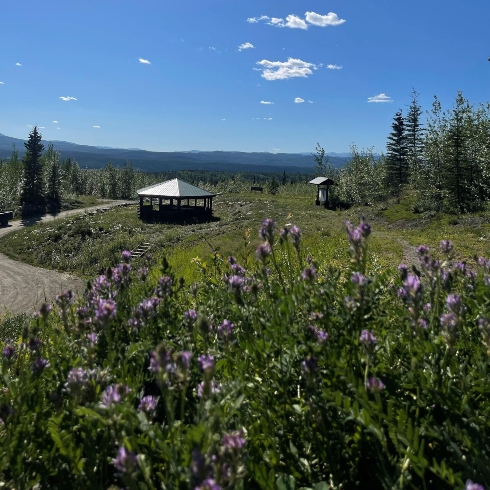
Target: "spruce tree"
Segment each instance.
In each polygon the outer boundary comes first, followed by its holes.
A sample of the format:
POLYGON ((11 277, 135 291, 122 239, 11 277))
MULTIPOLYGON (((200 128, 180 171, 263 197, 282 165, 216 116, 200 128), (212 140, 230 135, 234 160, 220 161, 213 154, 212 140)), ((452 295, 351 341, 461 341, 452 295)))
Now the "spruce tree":
POLYGON ((45 204, 43 184, 43 169, 41 157, 44 146, 41 142, 42 136, 38 131, 37 126, 34 126, 28 137, 28 141, 24 143, 26 149, 26 153, 23 160, 24 166, 24 176, 20 200, 22 205, 30 210, 37 212, 42 212, 45 204))
POLYGON ((396 193, 400 191, 400 187, 408 182, 409 171, 408 167, 407 148, 407 138, 404 120, 401 109, 394 115, 392 126, 392 132, 388 135, 387 152, 387 178, 390 189, 396 193))
POLYGON ((409 173, 411 182, 414 188, 419 189, 420 183, 422 177, 422 173, 424 149, 424 134, 425 130, 421 121, 422 110, 418 102, 417 98, 419 94, 414 89, 411 94, 411 101, 405 121, 407 153, 409 173))
POLYGON ((62 174, 59 153, 55 151, 52 144, 50 144, 45 155, 47 171, 47 181, 46 198, 50 213, 57 213, 61 209, 62 183, 62 174))

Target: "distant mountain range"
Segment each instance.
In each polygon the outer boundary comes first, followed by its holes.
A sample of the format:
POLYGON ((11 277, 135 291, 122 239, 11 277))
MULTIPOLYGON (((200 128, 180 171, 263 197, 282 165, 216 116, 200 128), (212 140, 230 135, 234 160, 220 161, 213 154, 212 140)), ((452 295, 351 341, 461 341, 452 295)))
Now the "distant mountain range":
MULTIPOLYGON (((81 168, 100 168, 111 162, 118 167, 130 161, 134 168, 148 172, 156 172, 174 170, 214 170, 238 172, 309 172, 314 169, 315 163, 311 153, 277 153, 255 152, 210 151, 152 152, 134 148, 126 149, 88 146, 62 141, 42 141, 46 148, 51 142, 55 149, 61 153, 61 158, 65 159, 69 157, 76 160, 81 168)), ((0 134, 0 159, 5 159, 11 157, 13 145, 15 144, 21 158, 25 154, 24 140, 14 138, 0 134)), ((335 168, 343 165, 349 160, 349 154, 334 154, 329 154, 330 161, 335 168)))

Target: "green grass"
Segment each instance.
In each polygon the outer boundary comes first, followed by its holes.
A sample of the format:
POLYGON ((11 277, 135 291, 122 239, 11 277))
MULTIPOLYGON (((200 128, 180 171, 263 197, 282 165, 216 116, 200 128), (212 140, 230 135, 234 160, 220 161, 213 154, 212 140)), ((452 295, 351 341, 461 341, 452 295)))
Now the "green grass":
MULTIPOLYGON (((399 202, 362 208, 354 208, 344 211, 331 211, 315 205, 311 195, 261 195, 244 193, 239 194, 222 194, 216 198, 214 216, 220 220, 202 223, 182 224, 144 223, 138 219, 135 206, 113 209, 103 213, 92 212, 33 226, 7 235, 0 240, 0 251, 13 258, 35 265, 72 273, 88 279, 119 262, 121 250, 136 248, 141 242, 149 242, 152 246, 151 251, 158 263, 165 254, 176 274, 190 281, 197 280, 198 270, 192 259, 199 256, 208 261, 214 252, 225 258, 230 255, 241 257, 244 253, 253 256, 258 242, 257 230, 265 217, 273 217, 280 226, 290 223, 301 227, 304 236, 303 252, 314 256, 321 266, 338 266, 346 260, 344 220, 348 219, 356 224, 363 213, 373 227, 370 251, 370 265, 379 269, 394 267, 407 255, 407 246, 414 246, 424 243, 436 250, 444 237, 453 240, 460 259, 472 262, 474 255, 486 255, 490 242, 490 213, 486 211, 478 214, 458 217, 439 214, 428 217, 412 213, 412 195, 402 196, 399 202)), ((82 202, 88 205, 93 203, 89 199, 82 202)))

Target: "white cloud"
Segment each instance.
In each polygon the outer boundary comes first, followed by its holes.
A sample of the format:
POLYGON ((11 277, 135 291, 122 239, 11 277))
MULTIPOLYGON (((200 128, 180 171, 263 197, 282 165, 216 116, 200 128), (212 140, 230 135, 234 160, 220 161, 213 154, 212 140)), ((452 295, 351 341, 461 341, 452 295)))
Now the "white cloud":
POLYGON ((344 19, 339 19, 336 13, 330 12, 326 15, 321 15, 314 12, 306 12, 305 15, 306 21, 311 24, 319 27, 334 26, 340 25, 346 22, 344 19))
POLYGON ((267 16, 263 15, 259 17, 252 17, 247 19, 247 22, 252 23, 257 23, 260 21, 264 20, 268 20, 271 19, 267 16))
POLYGON ((211 46, 208 48, 211 50, 215 50, 216 52, 216 48, 211 46))
POLYGON ((96 129, 102 128, 98 125, 94 125, 93 128, 98 128, 96 129))
POLYGON ((144 64, 148 64, 148 65, 152 63, 148 60, 141 58, 138 59, 139 63, 144 64))
POLYGON ((51 122, 55 123, 53 124, 58 124, 58 121, 55 120, 51 122))
POLYGON ((272 120, 272 117, 266 118, 265 117, 262 119, 267 120, 272 120))
POLYGON ((249 42, 246 42, 238 46, 238 51, 241 51, 246 49, 250 49, 254 48, 253 44, 249 42))
POLYGON ((76 102, 77 98, 69 96, 61 96, 60 99, 64 101, 68 101, 75 100, 76 102))
POLYGON ((59 130, 62 128, 58 127, 55 129, 59 130))
POLYGON ((4 82, 0 82, 0 84, 2 84, 3 86, 4 82))
POLYGON ((305 31, 308 27, 305 21, 302 19, 294 15, 289 15, 285 18, 287 22, 283 25, 283 27, 296 28, 305 29, 305 31))
POLYGON ((260 104, 269 105, 275 104, 273 103, 275 102, 268 101, 260 101, 260 104))
POLYGON ((33 126, 29 124, 27 124, 27 128, 28 127, 32 128, 33 126))
POLYGON ((334 64, 329 64, 325 67, 328 69, 333 70, 339 70, 343 68, 342 66, 334 64))
POLYGON ((299 97, 297 97, 294 99, 294 103, 304 103, 305 101, 305 100, 299 97))
POLYGON ((315 103, 313 101, 309 100, 307 101, 311 104, 315 103))
POLYGON ((22 64, 18 62, 17 61, 16 66, 22 66, 22 64))
POLYGON ((288 62, 282 62, 278 61, 274 62, 266 60, 259 61, 257 64, 262 66, 262 74, 261 76, 267 80, 277 80, 298 77, 306 77, 312 74, 312 69, 316 69, 316 65, 312 63, 302 61, 301 59, 288 58, 288 62))
POLYGON ((224 121, 227 119, 223 118, 220 120, 224 121))
POLYGON ((45 129, 45 127, 41 126, 39 126, 38 129, 45 129))
POLYGON ((381 103, 387 102, 391 102, 393 101, 391 97, 383 93, 377 95, 372 97, 368 97, 368 102, 381 103))
POLYGON ((252 23, 257 23, 262 21, 271 26, 280 27, 297 28, 307 30, 309 26, 308 24, 320 27, 333 26, 337 26, 347 22, 343 19, 340 19, 337 14, 330 12, 326 15, 318 14, 314 12, 305 12, 305 20, 293 14, 288 15, 285 20, 282 18, 271 17, 263 15, 259 17, 252 17, 247 19, 247 22, 252 23))

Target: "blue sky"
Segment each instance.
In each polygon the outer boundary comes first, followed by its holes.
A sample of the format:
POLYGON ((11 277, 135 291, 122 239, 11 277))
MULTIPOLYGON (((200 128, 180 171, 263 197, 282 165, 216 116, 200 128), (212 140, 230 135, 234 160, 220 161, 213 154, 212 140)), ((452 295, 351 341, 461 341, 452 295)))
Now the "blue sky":
POLYGON ((44 139, 69 141, 81 144, 145 149, 154 151, 215 150, 302 152, 313 151, 318 141, 327 151, 344 152, 353 144, 383 152, 394 113, 408 105, 412 88, 418 90, 422 107, 429 110, 435 94, 446 108, 451 107, 458 90, 473 103, 490 101, 490 41, 489 34, 490 4, 488 0, 457 1, 331 0, 260 0, 139 1, 89 0, 70 2, 58 0, 2 0, 0 7, 0 83, 0 133, 26 139, 31 125, 38 124, 44 139))

